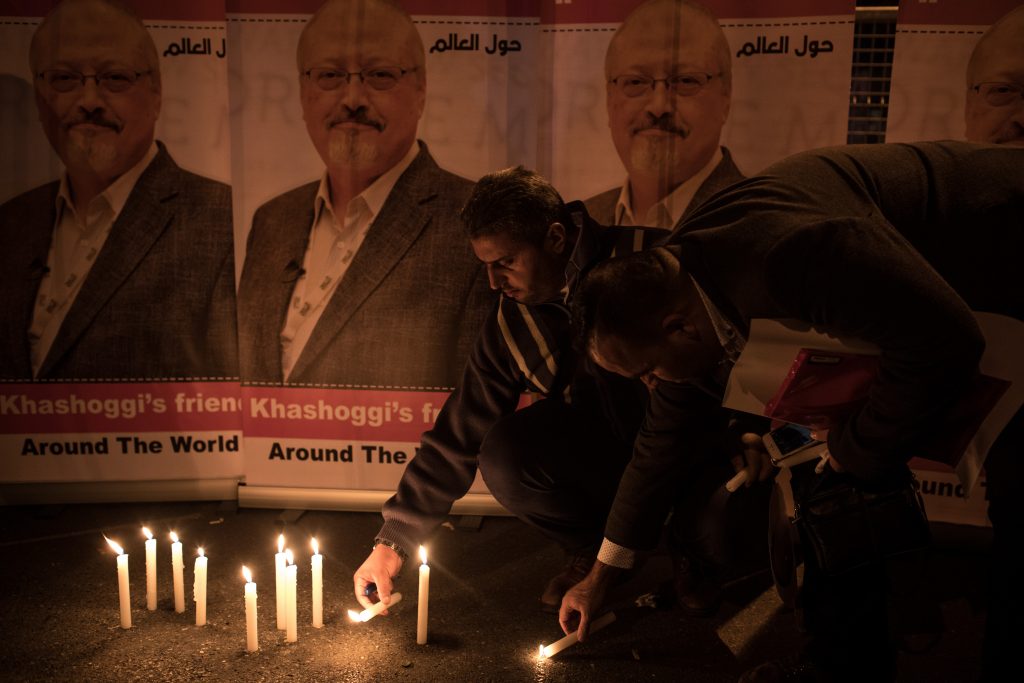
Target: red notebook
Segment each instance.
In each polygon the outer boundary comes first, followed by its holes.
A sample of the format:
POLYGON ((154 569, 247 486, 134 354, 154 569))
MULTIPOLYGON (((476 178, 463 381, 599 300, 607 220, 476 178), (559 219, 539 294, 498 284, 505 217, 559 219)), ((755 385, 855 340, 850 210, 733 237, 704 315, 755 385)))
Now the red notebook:
MULTIPOLYGON (((829 428, 841 418, 857 409, 867 398, 878 372, 880 357, 873 355, 819 350, 803 348, 797 354, 786 377, 773 398, 766 403, 764 415, 783 421, 825 429, 829 428)), ((955 467, 983 421, 1010 385, 1009 381, 979 374, 970 389, 945 417, 939 430, 914 453, 908 455, 939 461, 955 467)))

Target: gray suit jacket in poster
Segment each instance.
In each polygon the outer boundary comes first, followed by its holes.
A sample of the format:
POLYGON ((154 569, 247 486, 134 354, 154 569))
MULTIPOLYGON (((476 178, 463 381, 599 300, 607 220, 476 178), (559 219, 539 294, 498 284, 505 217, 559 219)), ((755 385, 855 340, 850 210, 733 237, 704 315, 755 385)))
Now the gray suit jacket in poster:
MULTIPOLYGON (((485 271, 473 254, 459 214, 474 184, 439 168, 422 142, 420 152, 395 185, 296 362, 288 384, 392 387, 453 388, 494 297, 487 284, 485 271)), ((292 292, 299 274, 313 223, 317 181, 274 198, 256 210, 239 290, 239 316, 243 381, 281 384, 282 378, 280 338, 292 292)))
MULTIPOLYGON (((230 186, 179 169, 161 143, 157 155, 138 180, 66 316, 37 376, 41 379, 186 378, 237 377, 237 343, 235 319, 234 272, 230 186)), ((0 320, 0 377, 7 379, 32 378, 28 331, 54 230, 59 182, 53 182, 17 196, 0 207, 0 320)))
MULTIPOLYGON (((723 157, 697 190, 674 229, 678 229, 685 219, 701 204, 711 196, 745 177, 735 164, 728 149, 722 146, 723 157)), ((590 216, 597 222, 604 225, 614 225, 617 202, 621 194, 621 188, 613 188, 586 200, 585 205, 590 216)))

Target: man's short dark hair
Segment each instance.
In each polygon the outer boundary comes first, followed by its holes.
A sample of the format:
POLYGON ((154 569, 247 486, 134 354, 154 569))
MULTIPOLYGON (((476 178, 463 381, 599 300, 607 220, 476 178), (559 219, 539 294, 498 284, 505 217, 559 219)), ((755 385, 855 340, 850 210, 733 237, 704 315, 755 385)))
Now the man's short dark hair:
POLYGON ((595 336, 613 336, 629 343, 650 343, 660 332, 662 320, 670 312, 678 297, 679 284, 677 275, 668 269, 665 259, 668 255, 649 250, 607 260, 592 268, 573 297, 572 314, 577 349, 586 352, 595 336))
POLYGON ((566 221, 565 205, 560 195, 542 176, 521 166, 517 166, 489 174, 480 179, 460 215, 471 239, 501 234, 516 242, 539 245, 543 240, 551 223, 566 221))

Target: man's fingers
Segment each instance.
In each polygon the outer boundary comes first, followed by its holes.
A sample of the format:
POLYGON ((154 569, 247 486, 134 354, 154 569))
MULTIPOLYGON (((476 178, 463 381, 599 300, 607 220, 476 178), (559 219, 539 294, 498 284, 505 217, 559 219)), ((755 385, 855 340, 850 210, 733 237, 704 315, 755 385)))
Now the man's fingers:
POLYGON ((574 625, 578 619, 575 615, 577 614, 576 610, 567 602, 563 599, 559 612, 559 624, 565 634, 569 634, 575 630, 574 625))
POLYGON ((771 469, 770 460, 763 443, 763 437, 755 433, 748 432, 741 435, 741 442, 743 446, 743 452, 744 468, 749 475, 745 484, 748 488, 758 481, 763 481, 770 475, 771 469))
POLYGON ((578 641, 581 643, 585 641, 589 631, 590 621, 589 617, 581 612, 580 615, 580 621, 578 629, 578 641))
POLYGON ((370 583, 364 578, 357 576, 355 580, 355 596, 358 602, 362 607, 367 608, 371 607, 373 603, 365 593, 367 585, 370 583))
POLYGON ((383 572, 379 572, 375 577, 375 582, 377 587, 377 591, 380 601, 386 604, 390 604, 391 600, 391 594, 393 590, 393 584, 390 576, 383 572))
POLYGON ((767 452, 762 450, 758 452, 758 459, 760 470, 759 469, 758 481, 763 481, 771 477, 774 469, 770 458, 767 452))

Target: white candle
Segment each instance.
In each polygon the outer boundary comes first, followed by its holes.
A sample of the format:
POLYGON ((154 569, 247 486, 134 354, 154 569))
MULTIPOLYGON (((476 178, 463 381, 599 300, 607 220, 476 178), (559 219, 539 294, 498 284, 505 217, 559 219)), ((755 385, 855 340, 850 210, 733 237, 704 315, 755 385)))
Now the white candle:
POLYGON ((150 530, 146 527, 142 527, 142 532, 147 538, 145 544, 146 558, 147 600, 147 609, 151 611, 155 610, 157 606, 157 570, 156 547, 156 540, 150 530))
POLYGON ((293 555, 290 549, 286 551, 287 566, 285 576, 286 615, 287 613, 286 626, 286 642, 297 642, 297 598, 296 594, 297 582, 297 567, 293 562, 293 555))
POLYGON ((198 556, 195 561, 194 570, 194 584, 193 589, 196 606, 196 626, 202 626, 206 624, 207 582, 208 559, 204 553, 204 549, 200 547, 198 550, 198 556))
POLYGON ((323 557, 319 552, 319 547, 315 537, 311 541, 313 552, 311 563, 312 589, 312 626, 320 629, 323 625, 323 557))
POLYGON ((128 562, 128 555, 124 553, 120 545, 109 539, 104 536, 110 546, 118 553, 117 560, 120 618, 120 624, 122 628, 127 629, 132 627, 130 605, 130 592, 128 562))
POLYGON ((169 534, 172 541, 171 549, 172 551, 172 571, 175 611, 182 614, 185 610, 183 574, 183 565, 182 544, 174 531, 169 534))
MULTIPOLYGON (((572 633, 553 643, 547 646, 541 645, 539 652, 539 659, 545 659, 551 657, 578 642, 578 631, 572 633)), ((615 621, 615 613, 609 612, 590 623, 589 633, 593 633, 615 621)))
POLYGON ((740 488, 748 479, 748 472, 745 470, 741 470, 730 479, 725 485, 726 491, 730 493, 734 492, 740 488))
POLYGON ((391 594, 390 603, 386 604, 382 602, 378 602, 369 608, 365 609, 361 612, 357 612, 353 610, 348 610, 348 615, 351 620, 357 622, 365 622, 401 601, 403 595, 397 591, 391 594))
POLYGON ((284 583, 286 563, 286 557, 284 551, 284 547, 285 539, 282 533, 278 539, 278 553, 275 554, 275 578, 277 626, 278 630, 285 630, 287 617, 285 607, 285 588, 284 583))
POLYGON ((244 597, 245 603, 246 625, 246 648, 248 652, 258 651, 257 611, 257 586, 252 580, 252 575, 249 569, 243 565, 242 569, 243 575, 246 581, 244 597))
POLYGON ((427 552, 425 546, 419 546, 419 553, 421 564, 419 571, 418 598, 417 639, 417 644, 427 644, 428 620, 429 586, 429 580, 430 570, 427 564, 427 552))

